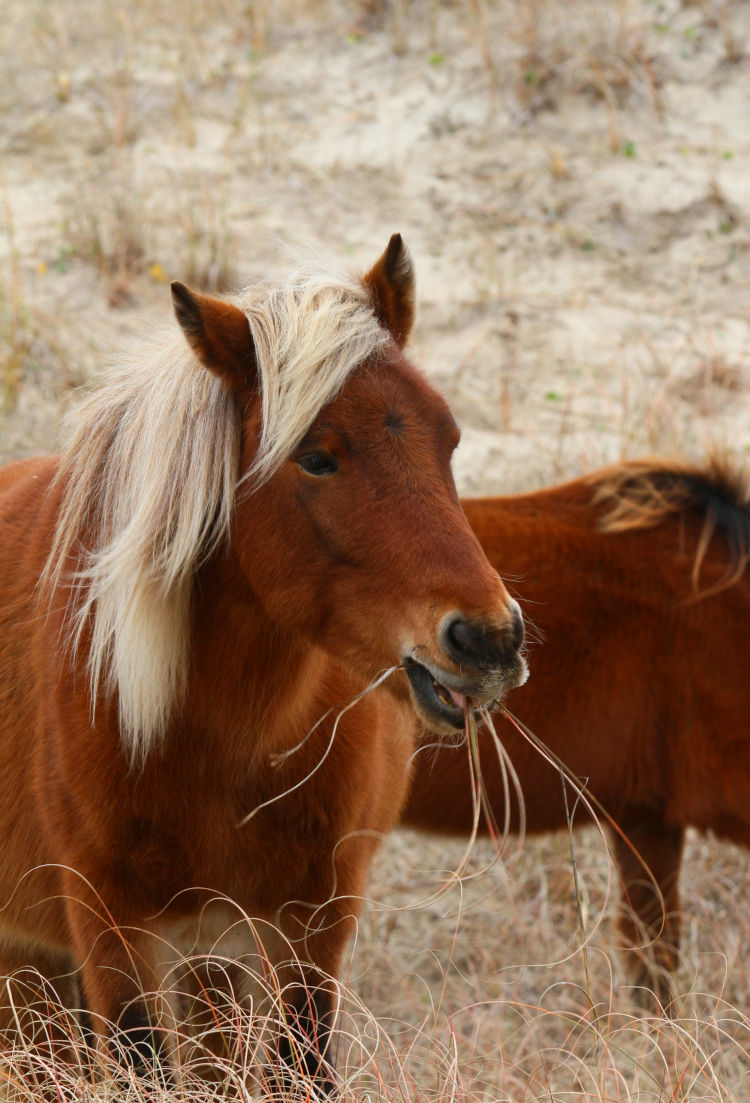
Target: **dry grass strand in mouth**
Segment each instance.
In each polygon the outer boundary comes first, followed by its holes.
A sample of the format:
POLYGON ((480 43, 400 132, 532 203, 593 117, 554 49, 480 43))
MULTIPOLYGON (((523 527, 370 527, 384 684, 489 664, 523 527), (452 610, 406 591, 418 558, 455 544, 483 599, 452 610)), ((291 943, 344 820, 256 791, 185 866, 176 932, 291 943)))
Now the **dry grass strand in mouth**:
MULTIPOLYGON (((476 880, 489 871, 502 855, 502 845, 510 836, 510 815, 511 787, 518 802, 520 827, 518 837, 523 839, 525 831, 525 805, 519 777, 496 731, 487 707, 480 708, 468 697, 464 710, 465 722, 461 742, 465 745, 468 759, 472 797, 472 827, 465 848, 459 860, 443 872, 442 882, 436 890, 429 892, 421 899, 410 904, 411 909, 420 910, 433 906, 456 885, 460 887, 465 880, 476 880), (492 736, 502 775, 505 805, 505 815, 502 829, 497 823, 482 776, 477 727, 477 713, 481 716, 492 736), (482 815, 495 851, 490 861, 476 870, 468 872, 478 837, 482 815)), ((379 905, 378 910, 397 912, 403 909, 379 905)), ((422 744, 414 754, 428 751, 430 745, 422 744)), ((437 737, 434 747, 438 747, 445 741, 437 737)))

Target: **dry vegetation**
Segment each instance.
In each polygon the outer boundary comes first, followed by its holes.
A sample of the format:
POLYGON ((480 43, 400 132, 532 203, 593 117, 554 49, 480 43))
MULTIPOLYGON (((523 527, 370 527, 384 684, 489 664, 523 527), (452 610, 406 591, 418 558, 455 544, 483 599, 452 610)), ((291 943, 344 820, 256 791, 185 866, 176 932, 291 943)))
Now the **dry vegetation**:
MULTIPOLYGON (((4 459, 51 449, 73 390, 119 347, 168 318, 168 278, 221 288, 288 267, 283 242, 299 240, 364 267, 398 228, 418 260, 420 318, 413 351, 451 401, 465 429, 456 474, 464 491, 508 491, 573 474, 618 457, 656 450, 697 454, 715 440, 739 456, 750 449, 748 375, 750 256, 750 135, 748 131, 750 10, 744 0, 329 0, 218 0, 113 4, 106 0, 5 0, 0 25, 0 226, 0 456, 4 459)), ((692 838, 684 873, 685 939, 677 1020, 638 1016, 612 947, 613 877, 603 842, 595 833, 576 841, 584 957, 567 838, 475 848, 468 872, 456 878, 464 846, 398 834, 383 849, 349 966, 345 1020, 353 1041, 339 1053, 355 1099, 741 1101, 750 1095, 748 855, 710 840, 692 838)), ((60 1081, 61 1097, 79 1098, 77 1084, 60 1081)), ((24 1078, 20 1096, 34 1099, 37 1088, 24 1078)))

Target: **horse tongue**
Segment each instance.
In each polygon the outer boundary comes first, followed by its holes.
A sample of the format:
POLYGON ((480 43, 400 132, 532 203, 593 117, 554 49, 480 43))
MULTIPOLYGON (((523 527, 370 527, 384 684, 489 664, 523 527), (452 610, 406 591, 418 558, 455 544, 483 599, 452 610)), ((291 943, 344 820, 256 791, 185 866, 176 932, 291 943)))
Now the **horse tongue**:
POLYGON ((458 693, 447 687, 450 697, 455 705, 462 710, 465 710, 466 704, 466 699, 465 695, 458 693))

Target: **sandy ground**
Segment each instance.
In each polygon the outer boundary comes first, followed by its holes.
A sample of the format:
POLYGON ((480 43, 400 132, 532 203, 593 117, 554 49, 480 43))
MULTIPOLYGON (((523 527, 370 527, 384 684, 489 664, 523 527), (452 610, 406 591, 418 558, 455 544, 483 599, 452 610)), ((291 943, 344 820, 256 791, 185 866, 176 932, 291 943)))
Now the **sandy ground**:
MULTIPOLYGON (((289 243, 364 269, 399 229, 416 257, 419 310, 412 352, 449 399, 464 430, 455 473, 463 492, 509 492, 586 470, 617 458, 653 451, 697 455, 717 444, 739 457, 750 449, 750 392, 748 385, 750 246, 750 6, 741 1, 487 0, 302 3, 109 4, 103 0, 4 0, 0 32, 0 386, 0 456, 7 458, 52 449, 74 387, 154 325, 170 324, 168 279, 226 288, 289 268, 289 243)), ((530 1098, 543 1044, 518 1010, 484 1019, 465 1009, 502 1000, 539 1007, 555 984, 581 985, 580 965, 529 968, 573 953, 578 940, 564 840, 529 846, 470 882, 456 939, 457 894, 417 910, 391 911, 430 894, 435 870, 455 868, 462 850, 400 836, 388 845, 374 877, 374 897, 352 965, 352 978, 376 1012, 418 1022, 431 1003, 467 1074, 493 1085, 487 1098, 530 1098), (500 1045, 517 1055, 509 1081, 500 1045)), ((741 938, 722 911, 748 892, 746 855, 694 841, 685 878, 711 888, 690 902, 685 989, 721 992, 744 1011, 750 1009, 741 938)), ((585 852, 586 920, 592 926, 606 894, 607 860, 595 840, 585 852)), ((606 922, 595 938, 601 984, 610 992, 621 982, 606 922)), ((750 1063, 737 1057, 726 1097, 739 1099, 750 1063)), ((572 1026, 567 1052, 578 1053, 572 1026)))
MULTIPOLYGON (((398 228, 417 258, 420 312, 413 352, 451 399, 466 433, 456 470, 462 489, 510 490, 646 449, 699 450, 713 438, 740 452, 750 447, 744 373, 750 331, 747 304, 750 195, 749 59, 727 60, 726 30, 706 16, 725 9, 735 44, 746 42, 750 15, 745 5, 659 3, 413 4, 397 22, 390 8, 374 21, 360 8, 333 10, 314 3, 252 20, 250 6, 214 3, 176 28, 165 5, 128 12, 102 4, 46 6, 6 1, 1 180, 6 236, 2 277, 40 347, 19 358, 21 413, 47 357, 60 361, 46 382, 52 391, 94 369, 102 357, 168 312, 167 276, 232 283, 289 265, 280 242, 301 240, 327 255, 364 267, 398 228)), ((55 410, 37 426, 3 433, 3 453, 46 448, 55 410)))

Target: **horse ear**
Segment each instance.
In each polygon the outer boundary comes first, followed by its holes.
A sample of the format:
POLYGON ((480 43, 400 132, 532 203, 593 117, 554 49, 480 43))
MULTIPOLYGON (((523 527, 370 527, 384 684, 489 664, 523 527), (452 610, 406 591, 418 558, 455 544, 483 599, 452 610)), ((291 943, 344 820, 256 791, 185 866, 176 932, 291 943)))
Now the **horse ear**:
POLYGON ((415 306, 415 278, 411 255, 400 234, 393 234, 384 253, 364 277, 364 283, 372 293, 374 311, 379 320, 392 334, 400 348, 407 342, 414 322, 415 306))
POLYGON ((234 387, 249 386, 255 374, 256 362, 253 342, 247 317, 237 306, 223 300, 192 291, 179 281, 171 283, 172 299, 176 317, 189 344, 203 365, 234 387))

